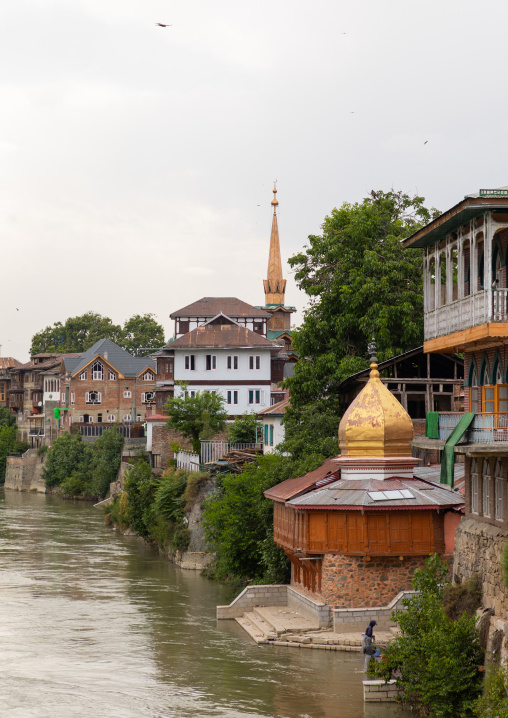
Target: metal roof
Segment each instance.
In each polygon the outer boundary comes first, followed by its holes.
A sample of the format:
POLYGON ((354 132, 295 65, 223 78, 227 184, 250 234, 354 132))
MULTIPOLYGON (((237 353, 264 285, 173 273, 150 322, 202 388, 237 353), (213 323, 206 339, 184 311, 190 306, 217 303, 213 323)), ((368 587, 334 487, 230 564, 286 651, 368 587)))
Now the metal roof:
POLYGON ((222 312, 226 315, 232 317, 243 317, 270 318, 271 314, 262 310, 234 297, 204 297, 170 314, 170 318, 187 317, 198 317, 209 318, 214 317, 222 312))
POLYGON ((382 510, 387 508, 394 509, 415 509, 462 508, 464 501, 462 497, 449 489, 421 479, 411 479, 400 477, 394 477, 385 480, 373 479, 353 480, 339 480, 323 488, 314 490, 286 501, 287 504, 297 508, 312 509, 347 509, 382 510), (378 492, 406 491, 411 494, 413 498, 387 498, 380 500, 373 498, 372 494, 378 492))
POLYGON ((323 465, 303 476, 289 479, 280 483, 264 492, 264 497, 278 501, 284 501, 307 491, 324 479, 328 478, 334 482, 338 477, 338 469, 336 461, 330 458, 325 461, 323 465))
POLYGON ((258 416, 265 416, 269 415, 274 416, 281 416, 285 415, 286 409, 290 403, 290 399, 291 398, 287 397, 282 400, 262 410, 257 413, 258 416))
POLYGON ((109 339, 103 339, 96 342, 92 347, 82 354, 78 363, 70 369, 67 369, 67 363, 65 364, 66 370, 70 370, 73 375, 80 371, 99 355, 102 358, 118 371, 125 377, 135 377, 148 367, 155 370, 155 362, 151 359, 147 357, 134 357, 109 339))
POLYGON ((171 349, 206 348, 254 348, 256 349, 267 348, 278 351, 282 348, 260 335, 245 327, 234 324, 204 324, 174 340, 171 345, 171 349))

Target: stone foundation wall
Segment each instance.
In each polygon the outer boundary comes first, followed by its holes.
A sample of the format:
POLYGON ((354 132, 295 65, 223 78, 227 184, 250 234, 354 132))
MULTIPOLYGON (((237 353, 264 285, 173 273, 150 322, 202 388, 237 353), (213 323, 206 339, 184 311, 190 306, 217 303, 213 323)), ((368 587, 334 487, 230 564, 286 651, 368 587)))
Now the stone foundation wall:
POLYGON ((339 608, 383 606, 387 604, 401 591, 409 591, 412 587, 412 581, 415 570, 424 566, 427 556, 405 558, 401 560, 397 557, 375 557, 366 562, 363 557, 326 554, 323 560, 322 569, 321 599, 331 606, 339 608))
POLYGON ((483 593, 482 608, 490 613, 490 623, 486 645, 488 655, 492 655, 492 650, 496 650, 497 655, 493 657, 504 662, 508 657, 508 623, 507 619, 508 605, 508 591, 503 582, 502 559, 503 549, 508 533, 504 528, 467 518, 462 520, 457 529, 455 543, 455 552, 453 568, 454 582, 461 583, 476 574, 480 577, 483 593))
POLYGON ((7 457, 5 488, 21 491, 35 491, 41 493, 46 493, 45 481, 42 477, 42 472, 45 457, 39 457, 36 449, 29 449, 20 457, 7 457))

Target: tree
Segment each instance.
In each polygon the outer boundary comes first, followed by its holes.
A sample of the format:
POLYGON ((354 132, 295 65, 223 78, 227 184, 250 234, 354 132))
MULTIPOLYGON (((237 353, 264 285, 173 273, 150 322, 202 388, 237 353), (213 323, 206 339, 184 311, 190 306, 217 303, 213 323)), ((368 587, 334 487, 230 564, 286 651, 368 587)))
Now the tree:
POLYGON ((475 700, 481 692, 482 677, 481 670, 482 656, 475 616, 469 617, 464 613, 457 620, 447 617, 443 607, 443 593, 449 568, 447 563, 436 554, 428 558, 424 569, 416 570, 412 588, 419 593, 411 598, 402 600, 406 611, 397 613, 395 619, 399 625, 400 632, 396 639, 384 649, 381 663, 373 665, 374 673, 388 680, 394 672, 399 672, 398 683, 401 688, 401 700, 415 708, 419 714, 435 718, 451 718, 470 715, 475 700))
POLYGON ((16 442, 17 429, 16 426, 4 424, 0 426, 0 481, 1 485, 5 482, 6 464, 7 457, 14 447, 16 442))
POLYGON ((257 436, 258 428, 262 425, 257 419, 255 414, 247 412, 241 416, 237 416, 233 422, 229 425, 228 432, 228 440, 232 443, 252 443, 257 441, 257 436))
POLYGON ((119 467, 120 467, 124 439, 117 426, 114 426, 105 430, 95 443, 91 466, 90 485, 91 493, 102 498, 106 496, 109 491, 110 483, 116 480, 119 467))
POLYGON ((151 352, 164 346, 165 342, 163 327, 156 321, 153 314, 146 314, 144 315, 134 315, 124 324, 123 331, 123 337, 120 345, 127 351, 136 356, 143 356, 151 352))
POLYGON ((404 250, 401 240, 432 219, 435 210, 425 209, 423 197, 411 197, 401 192, 373 192, 360 203, 351 204, 345 203, 324 219, 321 236, 309 236, 309 244, 304 251, 290 258, 289 263, 296 271, 297 285, 310 297, 310 305, 305 314, 303 324, 294 332, 293 343, 301 358, 295 367, 294 375, 288 379, 293 410, 297 411, 307 404, 327 397, 331 399, 327 410, 338 411, 335 398, 337 385, 349 375, 368 366, 366 354, 367 344, 374 334, 378 345, 378 358, 384 359, 421 344, 423 334, 422 250, 404 250))
POLYGON ((16 419, 13 413, 6 407, 0 406, 0 427, 7 426, 14 426, 16 422, 16 419))
POLYGON ((187 396, 186 385, 180 385, 184 393, 179 396, 168 399, 163 410, 170 416, 167 423, 169 428, 175 429, 191 441, 195 452, 200 453, 200 438, 204 438, 203 431, 207 437, 225 429, 228 414, 224 408, 224 398, 217 393, 196 391, 195 396, 187 396))
POLYGON ((115 325, 110 318, 91 311, 80 316, 68 318, 64 324, 57 322, 34 335, 30 349, 30 355, 46 352, 76 353, 86 351, 96 342, 104 338, 109 339, 128 351, 135 352, 141 347, 148 348, 158 348, 164 344, 164 334, 162 326, 157 323, 151 314, 142 315, 135 315, 127 320, 123 328, 119 325, 115 325))
POLYGON ((82 437, 80 433, 76 434, 66 432, 55 440, 52 447, 48 452, 46 462, 42 472, 47 487, 61 486, 66 479, 79 472, 79 481, 83 482, 83 476, 88 473, 91 461, 93 448, 82 441, 82 437))

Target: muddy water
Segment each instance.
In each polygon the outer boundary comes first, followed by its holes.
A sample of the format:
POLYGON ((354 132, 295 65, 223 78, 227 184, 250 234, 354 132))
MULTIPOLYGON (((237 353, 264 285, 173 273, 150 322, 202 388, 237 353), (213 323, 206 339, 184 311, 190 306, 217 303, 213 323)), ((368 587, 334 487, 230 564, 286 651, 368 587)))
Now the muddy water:
POLYGON ((398 713, 394 705, 363 708, 360 654, 256 646, 234 622, 215 621, 215 605, 229 601, 225 589, 191 571, 179 570, 138 539, 121 536, 103 525, 101 512, 84 503, 65 502, 49 497, 7 491, 0 493, 0 624, 1 670, 0 715, 4 718, 159 718, 267 716, 294 718, 380 718, 398 713))

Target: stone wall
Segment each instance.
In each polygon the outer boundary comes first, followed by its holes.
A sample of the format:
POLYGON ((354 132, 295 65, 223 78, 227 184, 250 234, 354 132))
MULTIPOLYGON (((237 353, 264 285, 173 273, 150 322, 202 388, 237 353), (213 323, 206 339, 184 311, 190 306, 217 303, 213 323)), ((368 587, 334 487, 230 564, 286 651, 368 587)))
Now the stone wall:
POLYGON ((322 570, 321 597, 329 605, 338 608, 383 606, 387 604, 401 591, 411 590, 415 570, 424 566, 427 556, 405 557, 401 560, 397 557, 375 557, 368 561, 362 557, 326 554, 323 559, 322 570))
POLYGON ((363 680, 364 698, 364 702, 396 702, 399 691, 396 680, 392 679, 386 683, 384 680, 363 680))
POLYGON ((405 610, 402 604, 402 600, 410 598, 415 595, 416 591, 402 591, 394 597, 392 601, 385 606, 377 607, 362 608, 332 609, 334 632, 338 633, 363 632, 371 620, 376 620, 377 624, 376 630, 381 631, 388 631, 393 627, 397 625, 392 619, 392 613, 398 611, 405 610))
POLYGON ((497 644, 500 631, 503 635, 498 657, 504 662, 508 657, 508 623, 507 619, 508 605, 508 592, 503 581, 502 560, 503 548, 508 534, 508 530, 469 518, 465 518, 459 525, 456 532, 455 553, 453 568, 454 582, 461 583, 476 574, 480 577, 483 594, 482 605, 483 609, 491 613, 490 624, 488 631, 487 648, 489 655, 493 648, 493 641, 497 644))
POLYGON ((240 616, 256 607, 267 606, 287 606, 287 585, 253 585, 245 588, 234 600, 230 605, 221 606, 217 606, 217 619, 233 619, 240 616))
POLYGON ((20 457, 7 457, 5 488, 21 491, 35 491, 41 493, 46 493, 46 488, 45 483, 42 477, 42 471, 45 457, 39 457, 36 449, 29 449, 20 457))

